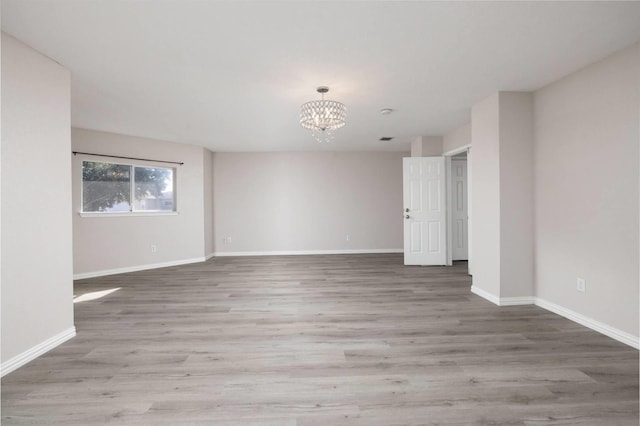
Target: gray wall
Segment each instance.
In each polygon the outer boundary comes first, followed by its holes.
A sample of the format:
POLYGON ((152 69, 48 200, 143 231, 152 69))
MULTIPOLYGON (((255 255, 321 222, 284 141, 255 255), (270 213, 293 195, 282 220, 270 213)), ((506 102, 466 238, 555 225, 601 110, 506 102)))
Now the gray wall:
POLYGON ((204 198, 204 244, 205 256, 208 258, 212 256, 214 252, 214 241, 213 218, 213 207, 214 203, 213 196, 213 158, 214 154, 210 151, 204 148, 203 157, 203 166, 204 180, 203 184, 204 198))
POLYGON ((176 263, 201 260, 212 255, 259 252, 350 251, 402 250, 402 158, 409 154, 398 152, 281 153, 213 153, 200 147, 74 128, 72 132, 73 149, 79 151, 186 162, 177 171, 178 215, 166 216, 82 217, 80 213, 81 163, 83 159, 101 159, 79 155, 73 158, 73 174, 74 272, 78 278, 176 263), (157 245, 157 252, 151 253, 151 244, 157 245), (222 242, 225 237, 230 237, 230 242, 222 242))
POLYGON ((496 297, 500 296, 500 184, 499 161, 500 144, 499 133, 499 94, 497 93, 472 106, 472 160, 470 164, 472 173, 471 212, 473 223, 471 243, 471 247, 473 258, 473 286, 478 288, 496 297))
POLYGON ((342 250, 381 250, 402 248, 402 158, 410 153, 394 152, 289 152, 285 153, 216 153, 214 158, 214 219, 215 249, 216 253, 342 250), (224 237, 231 237, 231 243, 223 244, 224 237), (345 241, 348 234, 351 240, 345 241))
POLYGON ((500 272, 501 286, 500 297, 530 297, 534 295, 533 282, 533 247, 534 243, 533 228, 533 208, 534 203, 533 184, 533 99, 532 93, 518 92, 500 92, 500 146, 499 159, 500 195, 500 272))
POLYGON ((499 92, 476 104, 472 109, 472 213, 473 291, 497 303, 516 304, 533 302, 633 345, 638 342, 639 286, 639 270, 640 110, 640 44, 636 44, 537 91, 533 95, 499 92), (586 279, 586 293, 575 290, 577 277, 586 279))
POLYGON ((3 370, 18 357, 28 358, 39 350, 48 349, 61 341, 73 336, 72 240, 71 209, 70 74, 66 69, 11 37, 2 33, 2 141, 1 170, 2 194, 1 219, 2 235, 1 308, 2 358, 3 370))
POLYGON ((411 151, 411 157, 417 157, 438 156, 442 155, 443 151, 443 136, 421 136, 413 140, 410 147, 411 151))
POLYGON ((638 337, 639 242, 639 114, 640 44, 631 47, 535 92, 535 225, 536 233, 535 260, 536 292, 539 297, 638 337), (576 292, 576 277, 586 278, 586 293, 576 292))
MULTIPOLYGON (((205 260, 205 201, 211 203, 205 196, 205 154, 208 150, 196 146, 74 128, 72 132, 72 144, 75 151, 183 162, 183 166, 177 166, 176 177, 178 215, 146 215, 115 217, 81 217, 79 213, 81 208, 81 164, 83 159, 95 160, 103 157, 77 155, 73 159, 73 217, 74 273, 81 277, 122 270, 134 269, 205 260), (151 245, 157 246, 157 252, 151 252, 151 245)), ((115 161, 104 157, 104 161, 115 161)))
POLYGON ((448 152, 461 147, 471 144, 471 125, 472 124, 468 123, 447 133, 443 137, 443 152, 448 152))
POLYGON ((473 222, 472 250, 473 256, 473 290, 488 293, 493 298, 533 298, 533 136, 533 98, 530 92, 499 92, 474 106, 472 112, 472 192, 471 215, 473 222))

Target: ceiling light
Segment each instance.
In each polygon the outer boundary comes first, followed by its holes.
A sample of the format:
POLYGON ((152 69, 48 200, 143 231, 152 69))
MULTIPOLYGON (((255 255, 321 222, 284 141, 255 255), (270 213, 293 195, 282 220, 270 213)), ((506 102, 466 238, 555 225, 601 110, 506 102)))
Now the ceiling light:
POLYGON ((393 109, 389 108, 384 108, 380 110, 380 113, 383 115, 388 115, 392 113, 393 111, 393 109))
POLYGON ((322 99, 305 103, 301 106, 300 119, 300 124, 306 129, 311 130, 314 137, 318 142, 330 142, 333 138, 333 131, 345 126, 346 108, 344 104, 336 101, 324 99, 324 94, 330 91, 328 87, 322 86, 317 88, 317 92, 322 95, 322 99))

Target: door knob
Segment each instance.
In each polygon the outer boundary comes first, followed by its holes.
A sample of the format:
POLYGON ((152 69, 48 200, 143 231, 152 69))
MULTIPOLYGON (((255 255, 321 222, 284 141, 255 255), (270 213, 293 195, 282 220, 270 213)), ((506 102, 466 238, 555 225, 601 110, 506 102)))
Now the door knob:
POLYGON ((410 215, 405 215, 405 218, 408 219, 410 218, 410 215))

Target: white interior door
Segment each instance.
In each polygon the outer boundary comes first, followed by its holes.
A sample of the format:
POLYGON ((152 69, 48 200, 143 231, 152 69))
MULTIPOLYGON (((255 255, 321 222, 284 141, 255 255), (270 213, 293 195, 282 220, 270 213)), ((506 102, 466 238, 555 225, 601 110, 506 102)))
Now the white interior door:
POLYGON ((452 201, 451 205, 452 211, 451 215, 452 219, 452 260, 468 260, 468 202, 467 179, 467 161, 462 159, 457 159, 453 158, 451 164, 451 178, 452 186, 451 191, 452 197, 452 201))
POLYGON ((412 157, 403 159, 404 240, 404 265, 446 265, 446 226, 445 161, 444 157, 412 157))

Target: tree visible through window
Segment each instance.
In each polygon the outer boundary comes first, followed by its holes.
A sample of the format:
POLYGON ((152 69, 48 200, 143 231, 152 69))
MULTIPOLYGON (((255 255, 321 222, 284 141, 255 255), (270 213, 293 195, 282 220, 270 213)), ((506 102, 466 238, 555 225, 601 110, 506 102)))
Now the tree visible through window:
POLYGON ((82 212, 113 212, 146 211, 175 211, 174 176, 174 168, 147 167, 99 162, 83 161, 82 166, 82 212))

